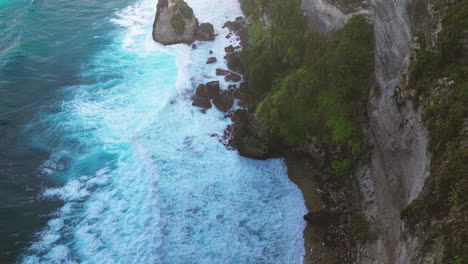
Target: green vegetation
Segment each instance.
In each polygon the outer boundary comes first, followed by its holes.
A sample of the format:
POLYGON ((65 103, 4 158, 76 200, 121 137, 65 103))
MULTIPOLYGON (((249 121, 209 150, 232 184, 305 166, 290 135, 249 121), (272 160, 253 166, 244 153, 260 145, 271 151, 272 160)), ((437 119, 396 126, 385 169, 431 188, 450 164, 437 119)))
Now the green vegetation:
POLYGON ((171 23, 174 28, 176 33, 181 34, 184 32, 185 27, 185 23, 181 14, 179 13, 177 13, 173 15, 171 19, 171 23))
POLYGON ((344 176, 344 174, 348 171, 351 166, 351 160, 349 159, 346 159, 342 160, 336 160, 331 162, 331 167, 334 173, 339 176, 344 176))
POLYGON ((402 216, 413 224, 421 222, 426 225, 429 231, 433 233, 434 241, 443 241, 444 247, 444 263, 460 263, 468 259, 466 246, 464 242, 468 236, 468 229, 464 221, 467 217, 468 207, 468 131, 464 131, 468 114, 468 68, 466 62, 467 50, 464 43, 468 41, 466 29, 468 25, 468 1, 464 0, 452 2, 441 0, 436 2, 436 6, 442 15, 442 30, 439 34, 434 48, 426 47, 426 38, 425 34, 419 34, 418 40, 421 48, 417 52, 415 60, 411 65, 409 71, 409 88, 416 90, 415 106, 427 101, 431 102, 424 105, 424 119, 429 131, 429 149, 432 154, 431 165, 431 180, 428 184, 429 194, 416 200, 406 209, 402 212, 402 216), (434 219, 441 220, 443 224, 440 228, 436 228, 429 222, 434 219))
POLYGON ((353 233, 357 240, 361 242, 361 243, 365 243, 371 239, 371 236, 369 228, 369 223, 365 216, 361 213, 357 213, 353 215, 353 222, 352 229, 353 233))
POLYGON ((242 57, 248 66, 246 75, 249 81, 249 85, 261 98, 256 110, 259 122, 269 133, 264 136, 291 146, 299 145, 305 143, 313 137, 317 137, 321 143, 334 144, 346 153, 341 164, 335 163, 336 173, 343 174, 350 168, 350 155, 359 154, 362 148, 360 126, 357 120, 363 114, 369 89, 374 79, 373 28, 363 16, 354 16, 344 28, 334 32, 330 38, 326 39, 304 27, 304 21, 299 0, 277 1, 249 1, 247 7, 254 21, 249 31, 251 46, 243 52, 242 57), (257 14, 258 10, 263 10, 269 14, 268 26, 264 26, 262 14, 257 14))

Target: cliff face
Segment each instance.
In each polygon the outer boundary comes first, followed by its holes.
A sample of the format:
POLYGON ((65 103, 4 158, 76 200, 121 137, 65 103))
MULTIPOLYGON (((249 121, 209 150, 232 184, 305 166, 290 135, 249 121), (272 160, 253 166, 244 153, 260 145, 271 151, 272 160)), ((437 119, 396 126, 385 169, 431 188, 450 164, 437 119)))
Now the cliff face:
MULTIPOLYGON (((369 117, 369 130, 367 135, 373 146, 369 163, 360 167, 357 173, 362 199, 362 209, 371 223, 371 230, 378 236, 377 240, 368 243, 360 249, 358 263, 417 263, 414 258, 420 246, 417 238, 411 236, 405 232, 404 223, 400 221, 400 211, 410 204, 420 193, 429 174, 430 156, 428 149, 427 131, 421 117, 421 110, 414 108, 412 102, 402 97, 400 86, 405 86, 405 78, 411 54, 411 42, 415 32, 436 30, 437 19, 431 11, 429 0, 375 0, 371 2, 343 3, 339 1, 313 0, 303 0, 302 4, 310 25, 326 35, 332 29, 342 27, 348 18, 357 12, 366 14, 374 22, 376 63, 375 74, 378 87, 371 92, 368 109, 369 117)), ((435 36, 437 32, 431 32, 430 36, 435 36)))

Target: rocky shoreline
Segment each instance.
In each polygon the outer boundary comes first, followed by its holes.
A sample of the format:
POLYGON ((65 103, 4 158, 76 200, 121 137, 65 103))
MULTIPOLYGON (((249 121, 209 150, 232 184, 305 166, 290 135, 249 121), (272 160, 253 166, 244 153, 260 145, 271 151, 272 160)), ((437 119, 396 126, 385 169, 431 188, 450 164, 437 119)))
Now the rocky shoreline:
MULTIPOLYGON (((222 89, 219 81, 210 81, 199 84, 191 98, 193 106, 199 108, 202 113, 214 107, 225 113, 225 117, 232 119, 232 124, 227 127, 220 141, 229 149, 237 149, 240 155, 249 158, 262 160, 274 158, 283 158, 288 168, 288 176, 302 191, 306 205, 310 213, 304 217, 308 224, 304 231, 305 251, 304 263, 352 263, 357 254, 357 247, 353 232, 353 225, 358 197, 352 195, 358 191, 343 188, 343 184, 335 179, 331 170, 324 167, 324 160, 331 157, 333 151, 319 145, 298 147, 285 146, 276 142, 266 141, 264 135, 269 131, 262 131, 262 127, 257 122, 255 111, 260 98, 249 86, 248 82, 244 78, 246 67, 241 57, 240 50, 249 47, 249 40, 248 31, 250 24, 249 18, 239 17, 232 21, 227 21, 222 28, 228 28, 230 33, 224 37, 228 39, 233 38, 241 44, 235 47, 231 45, 224 48, 227 69, 216 68, 216 76, 223 76, 228 85, 227 89, 222 89), (239 109, 233 110, 236 101, 239 109)), ((181 0, 174 1, 182 3, 176 8, 187 10, 187 19, 196 21, 195 26, 188 22, 183 25, 190 24, 179 35, 173 32, 168 34, 166 29, 174 26, 166 23, 165 28, 162 32, 167 35, 163 41, 157 37, 162 10, 166 12, 171 1, 164 0, 159 2, 153 34, 155 40, 166 45, 181 43, 191 44, 197 40, 205 41, 214 40, 214 33, 208 33, 212 38, 199 38, 197 32, 199 27, 198 22, 190 8, 181 0), (182 37, 188 31, 188 37, 182 37)), ((211 51, 207 58, 206 64, 212 64, 218 62, 219 58, 211 56, 211 51)), ((170 11, 170 16, 181 11, 170 11)), ((244 2, 240 1, 245 14, 244 2)), ((206 31, 214 32, 212 26, 206 31)), ((196 43, 191 46, 196 49, 196 43)))
MULTIPOLYGON (((198 86, 192 99, 193 105, 205 111, 214 105, 219 110, 226 113, 226 117, 232 119, 232 124, 227 127, 221 141, 228 149, 237 149, 240 155, 249 158, 263 160, 273 158, 283 158, 288 168, 288 176, 301 190, 310 213, 304 217, 308 224, 304 232, 306 254, 304 258, 304 263, 350 263, 355 259, 357 251, 353 233, 353 219, 357 209, 355 205, 358 197, 350 198, 354 192, 345 189, 340 182, 333 180, 333 174, 330 169, 324 169, 321 158, 325 159, 327 154, 325 149, 316 150, 324 155, 317 155, 313 158, 301 148, 293 148, 276 143, 265 141, 262 135, 267 132, 257 123, 255 111, 259 98, 249 87, 247 81, 241 82, 239 86, 232 84, 225 90, 221 90, 217 81, 212 81, 198 86), (241 108, 236 110, 231 110, 235 99, 241 108)), ((225 48, 227 65, 229 70, 217 69, 217 75, 226 76, 233 74, 244 74, 245 66, 240 58, 240 49, 248 47, 248 28, 250 24, 246 18, 238 18, 234 21, 229 21, 224 24, 231 32, 226 38, 235 37, 241 41, 241 47, 234 47, 230 46, 225 48)), ((216 59, 208 58, 207 63, 216 59)), ((230 81, 229 77, 224 80, 230 81)))

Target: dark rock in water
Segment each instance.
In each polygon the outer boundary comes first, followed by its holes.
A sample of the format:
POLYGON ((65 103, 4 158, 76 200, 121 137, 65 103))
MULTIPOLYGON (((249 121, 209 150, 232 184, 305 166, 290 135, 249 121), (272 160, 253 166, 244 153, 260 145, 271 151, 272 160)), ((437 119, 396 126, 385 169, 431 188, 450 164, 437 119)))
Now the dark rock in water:
POLYGON ((197 45, 196 44, 192 44, 191 48, 192 46, 192 49, 196 49, 197 47, 197 45))
POLYGON ((211 49, 209 52, 210 55, 214 53, 213 52, 211 49))
POLYGON ((158 42, 164 45, 183 43, 189 44, 193 42, 199 25, 197 20, 194 15, 192 8, 190 8, 186 2, 182 0, 159 0, 157 7, 157 11, 153 28, 153 39, 158 42))
POLYGON ((198 96, 197 95, 193 97, 192 105, 198 107, 205 109, 209 109, 213 106, 212 105, 210 101, 210 100, 204 97, 198 96))
POLYGON ((207 89, 205 84, 200 84, 196 89, 195 91, 195 95, 198 96, 202 97, 209 98, 208 95, 208 89, 207 89))
POLYGON ((200 24, 196 18, 192 9, 184 0, 159 0, 157 7, 157 11, 153 27, 153 39, 158 42, 164 45, 167 45, 183 43, 188 44, 192 43, 196 40, 205 41, 211 41, 215 39, 214 28, 211 23, 204 23, 200 24))
POLYGON ((269 155, 269 153, 268 146, 256 138, 252 137, 245 137, 243 138, 242 138, 237 146, 240 155, 250 158, 263 160, 264 159, 268 159, 269 155))
POLYGON ((304 220, 311 224, 318 225, 327 225, 333 222, 335 217, 335 216, 331 211, 327 210, 319 210, 321 211, 311 212, 304 216, 304 220))
POLYGON ((230 74, 231 72, 226 70, 220 69, 216 69, 216 75, 219 76, 226 76, 230 74))
POLYGON ((239 82, 241 80, 241 76, 235 73, 229 73, 226 77, 225 75, 225 80, 228 81, 239 82))
POLYGON ((202 41, 211 41, 215 39, 214 28, 212 24, 210 23, 201 23, 197 30, 196 39, 202 41))
POLYGON ((214 104, 220 111, 225 112, 226 112, 231 109, 234 103, 234 98, 232 94, 228 91, 224 91, 214 98, 213 102, 214 104))
POLYGON ((197 88, 195 94, 200 97, 213 99, 214 98, 218 95, 220 90, 219 86, 219 82, 211 82, 207 84, 200 84, 197 88))
POLYGON ((227 47, 225 47, 225 52, 229 53, 233 53, 234 51, 234 47, 231 45, 227 47))
POLYGON ((225 57, 228 62, 227 64, 229 69, 232 71, 242 74, 245 72, 245 67, 240 57, 240 54, 238 53, 230 53, 225 56, 225 57))
POLYGON ((208 57, 206 64, 212 64, 217 62, 217 58, 215 57, 210 57, 209 59, 208 57))
POLYGON ((242 27, 242 23, 239 21, 228 21, 224 24, 223 28, 227 28, 226 27, 230 30, 234 32, 235 32, 239 31, 242 27))

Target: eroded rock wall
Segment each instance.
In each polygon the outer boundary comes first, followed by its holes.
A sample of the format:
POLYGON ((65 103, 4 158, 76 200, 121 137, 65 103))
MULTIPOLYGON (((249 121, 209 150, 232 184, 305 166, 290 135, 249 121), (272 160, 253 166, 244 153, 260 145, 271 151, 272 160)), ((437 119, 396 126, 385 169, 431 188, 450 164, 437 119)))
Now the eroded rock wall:
MULTIPOLYGON (((371 231, 377 235, 377 239, 369 242, 361 248, 358 263, 414 263, 419 248, 418 239, 406 233, 404 225, 400 220, 400 211, 419 195, 429 174, 430 156, 427 149, 427 131, 423 123, 420 110, 415 108, 409 99, 401 99, 399 86, 405 86, 405 78, 411 54, 411 43, 416 31, 436 31, 429 27, 435 19, 431 11, 430 0, 377 0, 352 4, 334 0, 303 0, 303 7, 310 25, 326 35, 335 28, 342 27, 348 18, 357 13, 365 13, 373 21, 375 29, 376 78, 377 88, 372 91, 369 100, 369 139, 373 147, 369 164, 362 166, 357 170, 357 174, 362 197, 362 208, 371 223, 371 231)), ((434 38, 437 32, 431 32, 434 38)))

